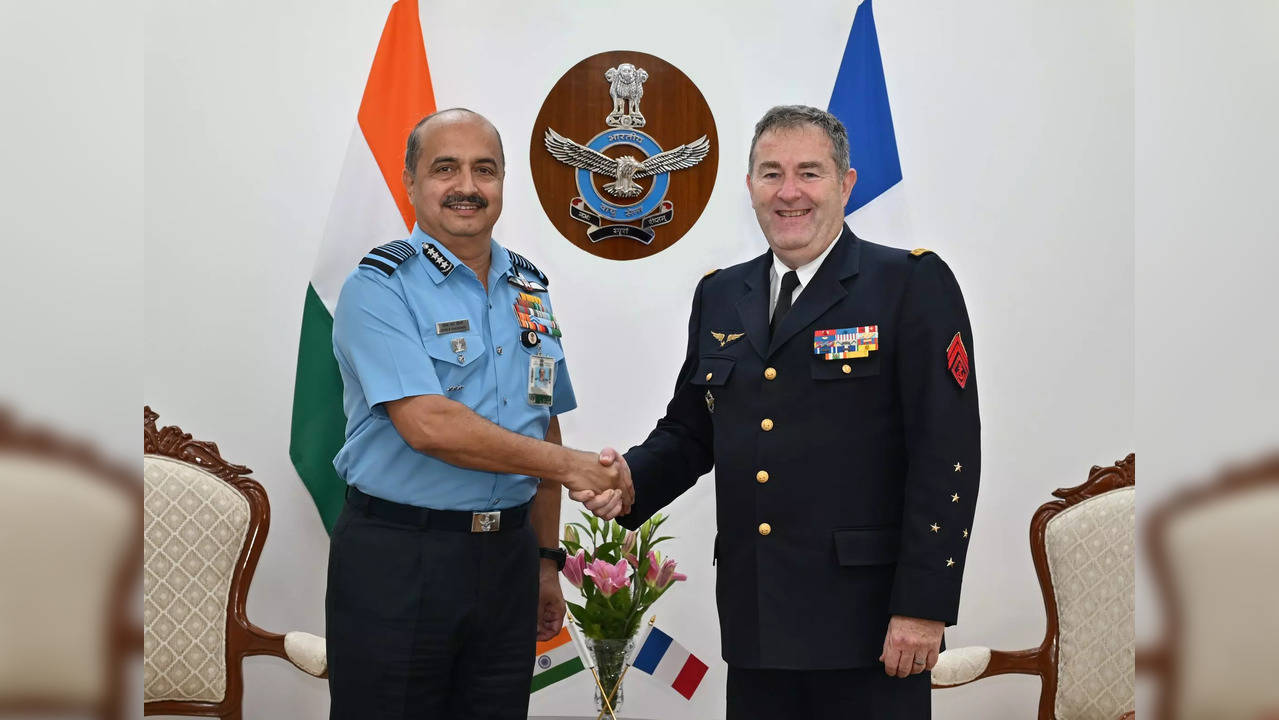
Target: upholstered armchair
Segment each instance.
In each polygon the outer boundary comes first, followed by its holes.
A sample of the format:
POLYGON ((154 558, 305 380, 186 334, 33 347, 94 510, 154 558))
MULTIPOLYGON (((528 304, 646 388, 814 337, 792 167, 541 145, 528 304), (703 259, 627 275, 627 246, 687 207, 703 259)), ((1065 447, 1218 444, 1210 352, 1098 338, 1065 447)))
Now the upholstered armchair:
POLYGON ((955 687, 995 675, 1014 673, 1037 675, 1043 679, 1037 717, 1041 720, 1113 720, 1131 717, 1134 710, 1134 651, 1135 459, 1133 454, 1109 468, 1094 467, 1083 485, 1053 491, 1054 500, 1040 506, 1029 525, 1032 556, 1044 600, 1047 622, 1045 637, 1038 647, 1012 652, 975 646, 950 649, 942 653, 932 673, 933 688, 955 687))
POLYGON ((0 411, 0 634, 0 717, 84 714, 103 720, 123 719, 127 710, 125 672, 141 649, 141 631, 136 618, 136 589, 141 570, 141 488, 136 473, 110 463, 87 445, 46 430, 25 425, 0 411))
POLYGON ((201 715, 240 719, 242 692, 242 658, 251 655, 272 655, 283 658, 310 675, 327 676, 325 639, 303 632, 269 633, 246 619, 247 593, 269 529, 269 505, 263 486, 248 477, 249 468, 226 462, 213 442, 197 441, 177 427, 156 428, 157 413, 144 409, 144 638, 143 671, 145 714, 201 715))
POLYGON ((1160 643, 1138 651, 1138 672, 1150 675, 1155 682, 1153 712, 1142 714, 1154 719, 1255 720, 1279 718, 1279 683, 1275 683, 1275 642, 1279 635, 1279 573, 1275 572, 1279 543, 1279 454, 1258 461, 1227 468, 1209 482, 1185 488, 1150 510, 1143 537, 1163 626, 1160 643))

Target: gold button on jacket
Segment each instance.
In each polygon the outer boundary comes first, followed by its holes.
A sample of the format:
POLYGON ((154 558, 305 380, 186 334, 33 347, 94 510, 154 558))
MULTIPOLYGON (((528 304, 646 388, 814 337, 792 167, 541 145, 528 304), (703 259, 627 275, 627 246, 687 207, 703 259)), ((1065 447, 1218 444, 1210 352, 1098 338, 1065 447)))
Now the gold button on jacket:
POLYGON ((769 535, 771 532, 771 526, 767 523, 761 523, 759 526, 759 531, 760 535, 765 536, 769 535))

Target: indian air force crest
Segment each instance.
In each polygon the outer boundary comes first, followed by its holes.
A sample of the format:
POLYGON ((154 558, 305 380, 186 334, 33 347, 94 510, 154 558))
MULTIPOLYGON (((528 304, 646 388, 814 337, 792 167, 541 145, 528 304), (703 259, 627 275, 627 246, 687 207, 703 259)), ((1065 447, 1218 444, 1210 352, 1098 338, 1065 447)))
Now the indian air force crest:
POLYGON ((644 53, 616 51, 588 57, 565 74, 548 96, 535 125, 530 153, 535 185, 547 215, 565 237, 592 254, 613 259, 632 259, 649 256, 673 244, 688 231, 702 212, 713 186, 717 164, 715 124, 698 89, 677 69, 658 58, 644 53))

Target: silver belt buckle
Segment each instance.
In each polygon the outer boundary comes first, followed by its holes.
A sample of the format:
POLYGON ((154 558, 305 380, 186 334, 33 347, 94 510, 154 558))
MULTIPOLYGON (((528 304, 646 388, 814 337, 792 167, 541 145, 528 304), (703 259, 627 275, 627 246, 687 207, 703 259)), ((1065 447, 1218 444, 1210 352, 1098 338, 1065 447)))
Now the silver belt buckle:
POLYGON ((488 512, 476 512, 472 513, 472 519, 471 532, 476 533, 481 533, 494 532, 500 530, 500 511, 492 511, 488 512))

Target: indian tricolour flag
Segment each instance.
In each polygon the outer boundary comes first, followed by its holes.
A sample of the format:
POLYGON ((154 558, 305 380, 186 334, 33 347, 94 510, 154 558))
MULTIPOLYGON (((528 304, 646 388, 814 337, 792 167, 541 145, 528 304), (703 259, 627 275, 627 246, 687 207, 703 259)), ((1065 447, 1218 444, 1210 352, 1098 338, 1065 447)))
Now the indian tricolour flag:
POLYGON ((292 462, 313 498, 327 529, 331 530, 344 500, 345 484, 337 475, 331 462, 343 444, 345 420, 342 402, 342 383, 332 348, 333 314, 344 279, 370 248, 408 236, 414 224, 414 212, 400 180, 407 135, 418 120, 436 109, 416 0, 399 0, 391 7, 369 74, 351 138, 304 303, 294 396, 290 448, 292 462))
POLYGON ((570 634, 567 622, 557 635, 549 641, 537 643, 533 677, 530 692, 535 692, 553 683, 586 669, 570 634))

